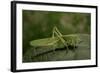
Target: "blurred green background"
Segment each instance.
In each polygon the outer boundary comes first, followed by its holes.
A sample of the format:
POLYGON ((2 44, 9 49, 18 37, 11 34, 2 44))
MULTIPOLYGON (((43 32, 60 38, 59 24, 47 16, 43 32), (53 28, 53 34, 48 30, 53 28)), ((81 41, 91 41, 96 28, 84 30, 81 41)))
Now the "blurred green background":
POLYGON ((31 47, 29 43, 31 41, 37 39, 51 37, 52 33, 52 30, 55 25, 60 31, 63 35, 71 34, 75 34, 79 33, 84 34, 84 33, 86 34, 90 34, 90 26, 91 22, 90 24, 91 15, 88 13, 83 13, 67 12, 59 12, 43 11, 23 10, 22 14, 23 18, 22 16, 23 20, 23 56, 24 56, 26 52, 27 54, 27 51, 31 49, 31 47))

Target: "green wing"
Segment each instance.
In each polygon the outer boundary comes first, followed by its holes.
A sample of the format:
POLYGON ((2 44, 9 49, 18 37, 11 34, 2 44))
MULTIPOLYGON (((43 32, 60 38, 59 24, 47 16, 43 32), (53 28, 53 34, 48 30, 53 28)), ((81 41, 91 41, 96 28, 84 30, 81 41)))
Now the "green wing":
POLYGON ((60 40, 57 38, 43 38, 45 39, 40 39, 31 41, 30 44, 32 46, 37 47, 50 46, 58 42, 60 40))

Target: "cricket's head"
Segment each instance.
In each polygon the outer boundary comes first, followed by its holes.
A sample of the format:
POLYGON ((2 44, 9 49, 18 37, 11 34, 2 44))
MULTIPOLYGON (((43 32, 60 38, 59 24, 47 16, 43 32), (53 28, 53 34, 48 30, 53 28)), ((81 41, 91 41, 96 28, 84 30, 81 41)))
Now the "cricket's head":
POLYGON ((69 45, 74 45, 72 46, 78 45, 81 41, 80 37, 77 35, 69 35, 65 37, 66 43, 69 45))

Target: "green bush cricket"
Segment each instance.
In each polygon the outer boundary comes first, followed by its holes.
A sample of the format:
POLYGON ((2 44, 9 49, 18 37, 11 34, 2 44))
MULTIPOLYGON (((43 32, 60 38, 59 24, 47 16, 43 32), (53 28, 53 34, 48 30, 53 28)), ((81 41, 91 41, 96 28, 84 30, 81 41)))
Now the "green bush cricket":
POLYGON ((72 46, 74 50, 75 48, 78 44, 79 44, 81 40, 77 34, 63 35, 61 34, 59 30, 58 30, 56 26, 53 28, 53 30, 52 37, 48 38, 39 39, 31 41, 30 44, 31 46, 36 47, 50 47, 52 48, 50 50, 54 51, 58 48, 66 48, 66 52, 68 52, 69 48, 68 46, 72 46))

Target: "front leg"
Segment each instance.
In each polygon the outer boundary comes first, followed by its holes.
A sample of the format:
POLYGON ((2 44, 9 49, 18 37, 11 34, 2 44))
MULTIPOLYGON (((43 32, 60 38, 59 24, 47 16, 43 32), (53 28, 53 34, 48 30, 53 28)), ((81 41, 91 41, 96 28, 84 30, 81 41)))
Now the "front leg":
POLYGON ((53 54, 56 54, 56 50, 55 52, 56 48, 53 49, 53 54))
POLYGON ((69 49, 68 46, 63 47, 66 49, 66 54, 67 54, 69 49))

